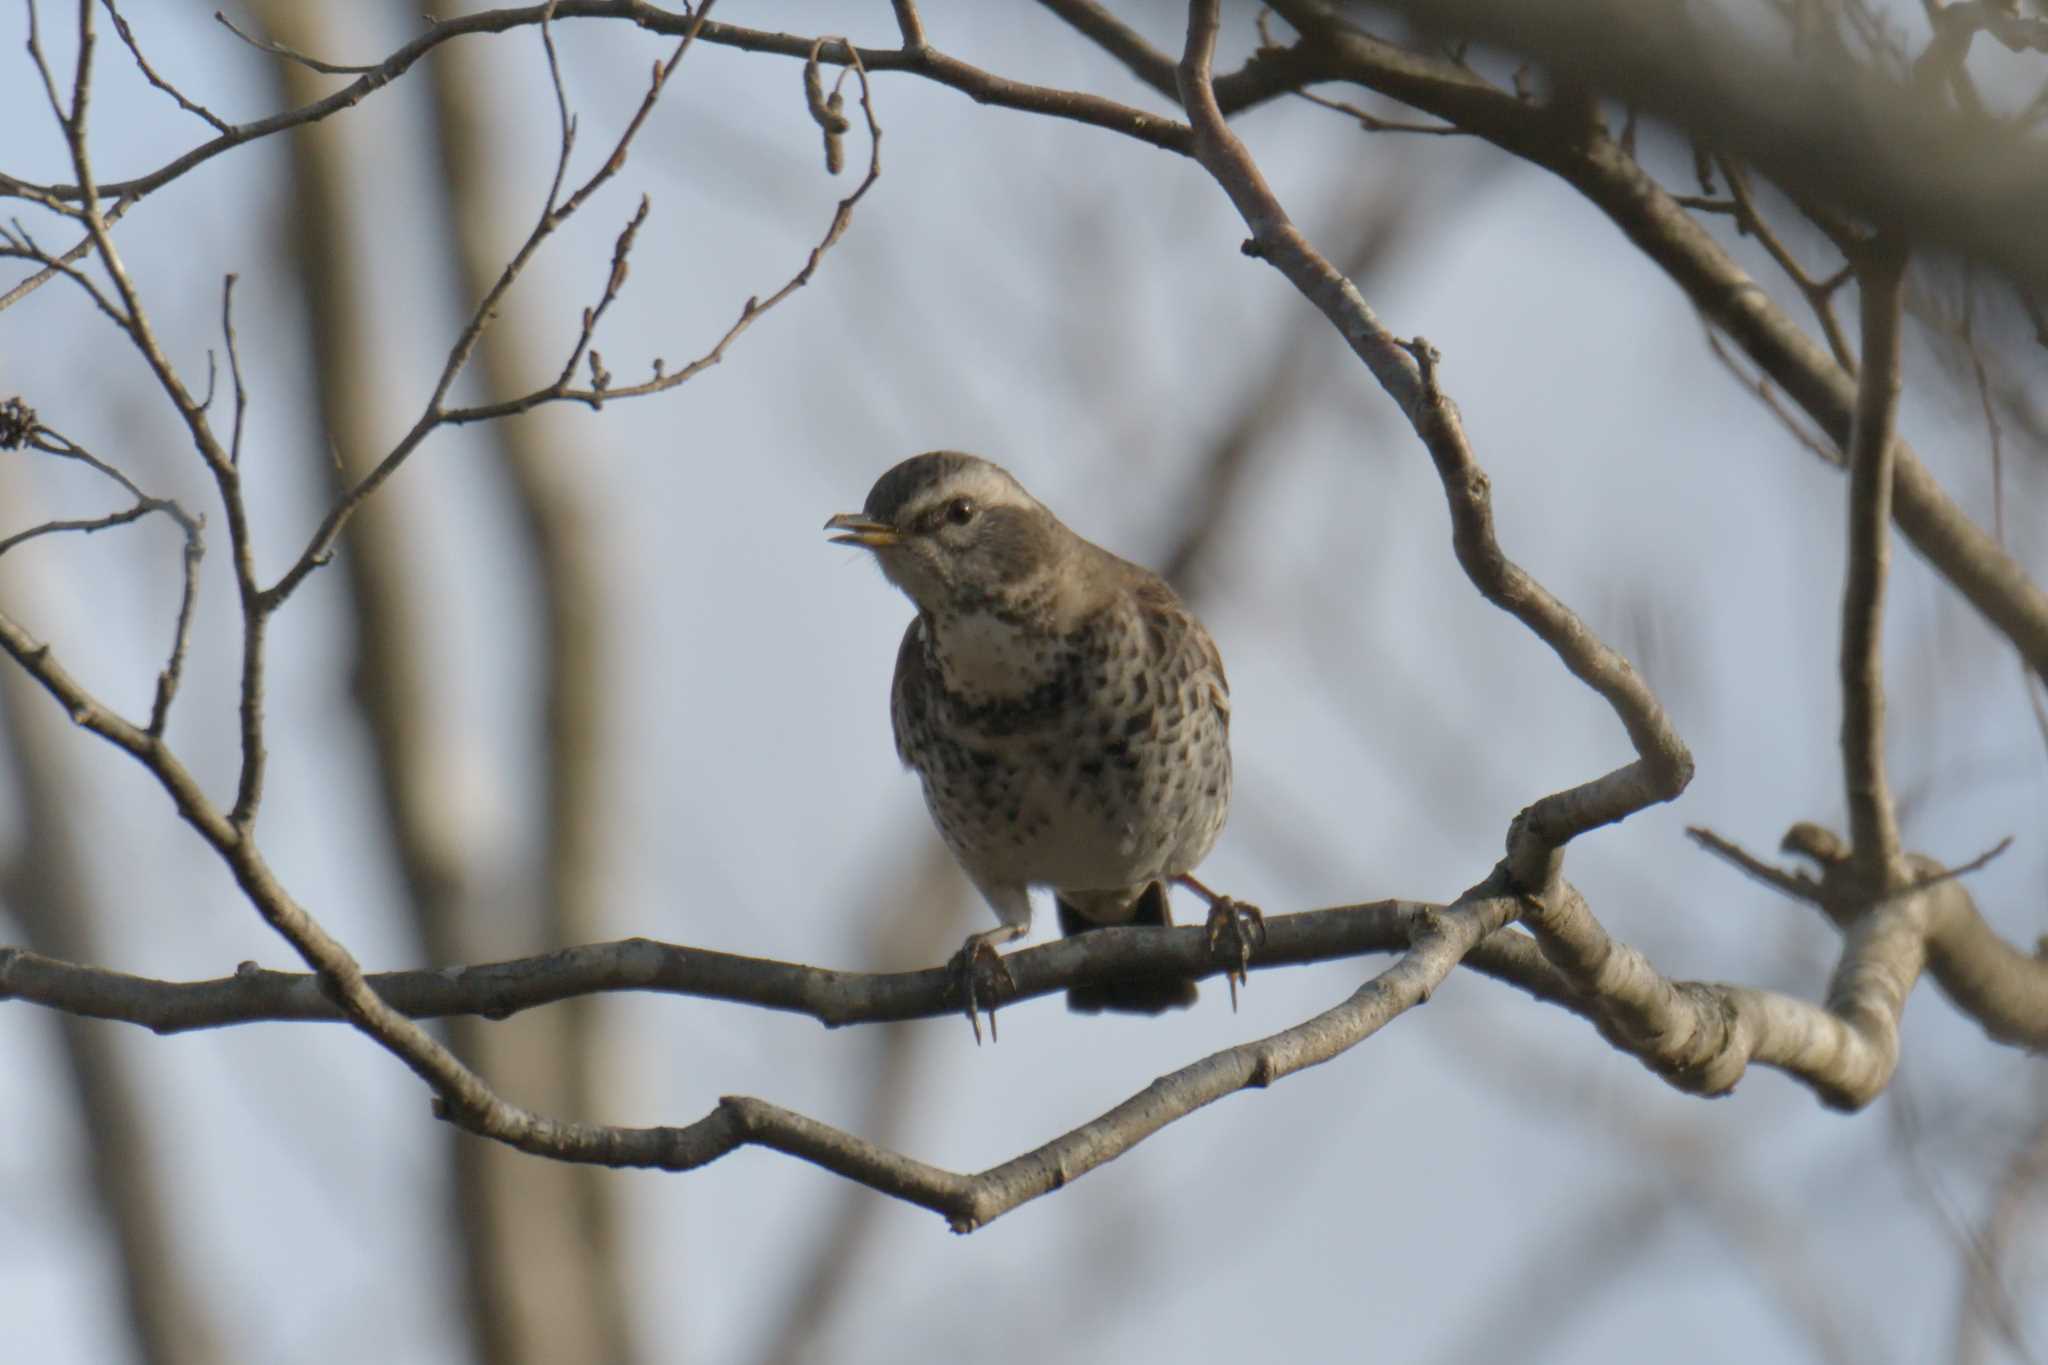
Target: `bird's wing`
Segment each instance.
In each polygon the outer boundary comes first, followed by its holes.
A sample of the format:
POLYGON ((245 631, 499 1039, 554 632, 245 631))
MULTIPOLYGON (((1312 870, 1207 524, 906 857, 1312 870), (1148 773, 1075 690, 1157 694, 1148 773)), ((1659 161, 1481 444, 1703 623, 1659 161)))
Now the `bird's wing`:
POLYGON ((921 616, 910 620, 901 641, 892 685, 891 700, 892 728, 899 757, 906 767, 913 766, 906 734, 912 718, 925 715, 930 705, 933 682, 924 643, 924 626, 921 616))
POLYGON ((1188 673, 1206 683, 1211 700, 1227 728, 1230 712, 1228 680, 1219 651, 1208 631, 1166 583, 1151 573, 1142 573, 1133 583, 1133 594, 1144 622, 1146 639, 1160 665, 1188 673))

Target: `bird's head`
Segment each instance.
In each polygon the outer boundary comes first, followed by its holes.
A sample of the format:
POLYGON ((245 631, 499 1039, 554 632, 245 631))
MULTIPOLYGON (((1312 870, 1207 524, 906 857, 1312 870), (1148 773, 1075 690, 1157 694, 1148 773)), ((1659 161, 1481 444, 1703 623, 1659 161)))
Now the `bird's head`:
POLYGON ((981 611, 1013 602, 1042 581, 1081 542, 1002 468, 982 458, 955 452, 933 452, 910 457, 884 474, 871 489, 862 512, 837 514, 824 523, 833 540, 873 550, 885 575, 925 613, 942 616, 981 611))

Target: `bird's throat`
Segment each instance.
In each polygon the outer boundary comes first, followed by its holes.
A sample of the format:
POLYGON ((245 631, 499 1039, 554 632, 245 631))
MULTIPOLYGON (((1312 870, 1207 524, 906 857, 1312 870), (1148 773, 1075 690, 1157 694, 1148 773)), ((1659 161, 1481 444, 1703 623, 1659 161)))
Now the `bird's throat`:
POLYGON ((994 612, 977 611, 926 617, 928 647, 947 691, 969 701, 998 701, 1018 698, 1033 693, 1058 674, 1063 662, 1062 642, 1056 635, 1036 631, 994 612))

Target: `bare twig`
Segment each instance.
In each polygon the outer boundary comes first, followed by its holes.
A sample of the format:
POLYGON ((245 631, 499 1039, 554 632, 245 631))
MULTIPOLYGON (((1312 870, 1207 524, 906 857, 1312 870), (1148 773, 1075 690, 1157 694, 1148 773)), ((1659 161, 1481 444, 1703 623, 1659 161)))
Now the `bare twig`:
MULTIPOLYGON (((91 251, 93 243, 89 234, 60 255, 45 258, 39 250, 32 250, 28 238, 0 228, 0 242, 8 245, 0 254, 37 259, 43 262, 41 268, 19 282, 0 297, 0 312, 4 310, 59 275, 91 251)), ((110 227, 122 218, 134 201, 123 197, 104 212, 105 221, 110 227)), ((63 209, 67 216, 76 211, 63 209)))
POLYGON ((1822 458, 1831 462, 1838 458, 1838 453, 1809 429, 1785 403, 1782 397, 1763 372, 1747 370, 1725 344, 1711 321, 1702 317, 1706 341, 1713 355, 1741 386, 1754 393, 1797 443, 1822 458))
POLYGON ((204 553, 203 518, 188 512, 177 500, 148 495, 122 471, 58 433, 40 425, 31 409, 17 400, 9 400, 0 410, 0 449, 24 446, 56 457, 81 462, 118 485, 134 499, 131 507, 96 518, 52 520, 0 539, 0 554, 45 535, 63 532, 91 533, 135 522, 153 513, 163 514, 179 527, 184 538, 181 600, 168 662, 159 677, 147 734, 161 736, 182 675, 185 652, 197 600, 199 572, 204 553))
MULTIPOLYGON (((706 1, 666 62, 656 66, 647 92, 599 168, 564 200, 559 197, 577 128, 568 111, 547 22, 540 26, 560 109, 561 135, 554 179, 538 221, 475 308, 449 351, 426 409, 397 444, 335 500, 296 560, 258 599, 267 613, 284 603, 310 573, 327 562, 338 536, 350 517, 404 462, 427 437, 442 426, 494 419, 565 398, 579 398, 596 408, 607 396, 632 396, 676 386, 697 371, 625 390, 571 390, 568 381, 588 350, 599 319, 624 284, 627 253, 648 210, 645 199, 618 239, 611 270, 599 301, 584 312, 581 330, 555 383, 526 396, 469 408, 448 409, 445 401, 497 312, 497 305, 546 240, 623 167, 628 150, 703 24, 711 5, 706 1)), ((835 220, 834 239, 851 209, 844 206, 835 220)), ((719 345, 721 350, 743 327, 735 327, 719 345)), ((821 246, 805 270, 805 280, 823 250, 821 246)), ((752 300, 742 323, 752 321, 752 300)))
POLYGON ((1386 119, 1348 102, 1318 95, 1306 89, 1293 92, 1295 96, 1311 104, 1343 114, 1357 122, 1362 130, 1369 132, 1383 132, 1443 136, 1470 136, 1466 130, 1449 123, 1428 124, 1386 119))
MULTIPOLYGON (((330 62, 311 56, 273 39, 260 39, 241 30, 223 12, 215 11, 213 18, 238 38, 259 51, 284 58, 319 74, 336 75, 362 75, 376 72, 380 68, 375 64, 348 65, 330 62)), ((552 10, 553 5, 546 5, 543 9, 552 10)))
POLYGON ((162 509, 141 503, 95 518, 57 519, 42 523, 0 539, 0 554, 4 554, 22 544, 52 534, 75 532, 89 534, 134 523, 150 512, 162 509))
POLYGON ((181 598, 168 659, 159 673, 146 734, 159 738, 164 734, 181 682, 198 596, 200 571, 205 551, 202 526, 197 519, 188 518, 179 522, 186 536, 182 556, 181 598))
POLYGON ((1888 565, 1895 422, 1900 386, 1900 323, 1906 250, 1902 241, 1882 235, 1860 261, 1862 348, 1855 421, 1845 454, 1850 468, 1848 560, 1843 602, 1840 663, 1843 698, 1841 745, 1854 857, 1874 899, 1904 882, 1896 811, 1885 775, 1884 738, 1885 701, 1881 662, 1884 591, 1888 565))
POLYGON ((118 35, 134 59, 138 68, 150 84, 170 96, 181 108, 205 121, 218 132, 225 133, 230 130, 230 126, 204 106, 190 100, 180 91, 160 76, 146 59, 128 21, 121 15, 115 0, 102 0, 118 35))
POLYGON ((839 201, 822 238, 813 246, 801 268, 770 295, 749 297, 739 315, 710 349, 675 371, 657 358, 650 378, 638 384, 575 389, 569 382, 577 354, 586 346, 597 315, 623 278, 620 263, 639 221, 630 222, 614 254, 614 267, 604 296, 596 307, 586 311, 584 330, 569 363, 553 384, 518 397, 466 408, 449 409, 440 417, 443 424, 460 424, 491 420, 524 412, 547 403, 567 401, 600 409, 607 400, 651 395, 675 388, 722 361, 728 347, 761 317, 809 283, 824 258, 851 224, 853 211, 879 177, 881 129, 874 112, 865 71, 855 67, 862 89, 862 103, 870 138, 870 158, 866 176, 847 197, 839 201))
MULTIPOLYGON (((284 50, 276 55, 335 74, 359 73, 355 81, 315 102, 236 126, 144 175, 100 186, 101 194, 130 200, 144 197, 211 159, 244 144, 326 118, 351 107, 392 82, 439 45, 466 36, 504 32, 554 19, 608 19, 629 22, 649 32, 680 36, 696 28, 703 42, 805 59, 812 39, 714 22, 697 27, 699 14, 665 12, 637 0, 557 0, 553 2, 447 17, 373 66, 348 67, 284 50)), ((846 66, 857 60, 869 72, 906 71, 961 91, 977 102, 1078 121, 1185 154, 1190 134, 1185 125, 1099 96, 1011 80, 968 64, 929 47, 867 48, 831 38, 819 51, 821 61, 846 66)), ((1251 107, 1298 85, 1312 68, 1311 54, 1296 48, 1286 62, 1255 57, 1242 72, 1219 80, 1219 98, 1233 111, 1251 107)), ((80 199, 80 186, 41 186, 0 173, 0 195, 45 196, 55 202, 80 199)), ((237 33, 261 48, 266 44, 237 33)))
POLYGON ((1853 373, 1857 365, 1833 308, 1833 298, 1848 277, 1848 267, 1824 279, 1816 279, 1806 272, 1763 215, 1750 188, 1746 169, 1731 157, 1716 158, 1731 193, 1738 230, 1758 241, 1808 303, 1838 364, 1853 373))
POLYGON ((1911 877, 1907 883, 1907 889, 1916 890, 1967 876, 1983 868, 2007 852, 2014 845, 2014 836, 2006 835, 1985 851, 1961 864, 1934 872, 1923 872, 1911 877))
MULTIPOLYGON (((192 394, 171 365, 153 329, 136 288, 113 243, 87 150, 87 118, 91 77, 93 4, 79 6, 79 56, 70 116, 59 115, 79 190, 79 216, 121 302, 118 310, 78 273, 63 267, 123 329, 183 421, 200 456, 213 476, 228 518, 232 561, 243 608, 243 652, 240 703, 242 751, 236 803, 229 819, 237 829, 247 830, 259 803, 264 772, 263 699, 265 613, 256 609, 257 587, 252 544, 238 473, 230 451, 221 446, 206 415, 206 404, 192 394)), ((151 744, 161 741, 158 732, 140 731, 151 744)))
POLYGON ((1757 880, 1792 897, 1817 904, 1821 897, 1821 883, 1803 874, 1786 872, 1753 856, 1739 846, 1704 827, 1692 826, 1685 831, 1703 849, 1722 858, 1757 880))
POLYGON ((54 73, 41 45, 38 0, 27 0, 27 33, 26 48, 40 79, 45 98, 53 116, 60 125, 67 124, 69 120, 63 108, 62 101, 57 89, 54 73))
MULTIPOLYGON (((1093 0, 1041 0, 1042 4, 1124 66, 1141 81, 1170 100, 1181 101, 1176 61, 1093 0)), ((1260 45, 1240 71, 1215 77, 1212 83, 1218 104, 1227 113, 1235 113, 1282 92, 1296 91, 1304 84, 1317 79, 1320 59, 1314 43, 1302 42, 1286 47, 1273 40, 1260 16, 1260 45)), ((1183 126, 1180 145, 1170 149, 1192 154, 1183 126)))

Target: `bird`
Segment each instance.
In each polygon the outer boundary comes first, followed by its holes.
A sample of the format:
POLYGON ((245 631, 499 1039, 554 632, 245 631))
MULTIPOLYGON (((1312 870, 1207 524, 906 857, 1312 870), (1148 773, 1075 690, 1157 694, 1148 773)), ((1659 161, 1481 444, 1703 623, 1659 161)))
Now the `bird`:
MULTIPOLYGON (((977 967, 1009 975, 995 948, 1029 932, 1032 887, 1051 888, 1062 932, 1069 937, 1113 925, 1171 925, 1167 883, 1185 885, 1208 903, 1211 950, 1231 955, 1232 998, 1264 923, 1255 908, 1212 892, 1191 876, 1223 829, 1231 800, 1230 693, 1221 656, 1208 631, 1163 579, 1075 534, 1001 466, 969 453, 936 450, 906 458, 876 480, 860 513, 839 513, 824 523, 833 541, 872 551, 884 575, 917 609, 900 642, 891 691, 892 728, 899 757, 920 778, 928 810, 947 847, 998 918, 998 927, 970 934, 951 964, 979 1042, 977 967)), ((1070 1010, 1157 1014, 1194 1003, 1196 984, 1185 976, 1148 974, 1074 986, 1067 992, 1070 1010)))

